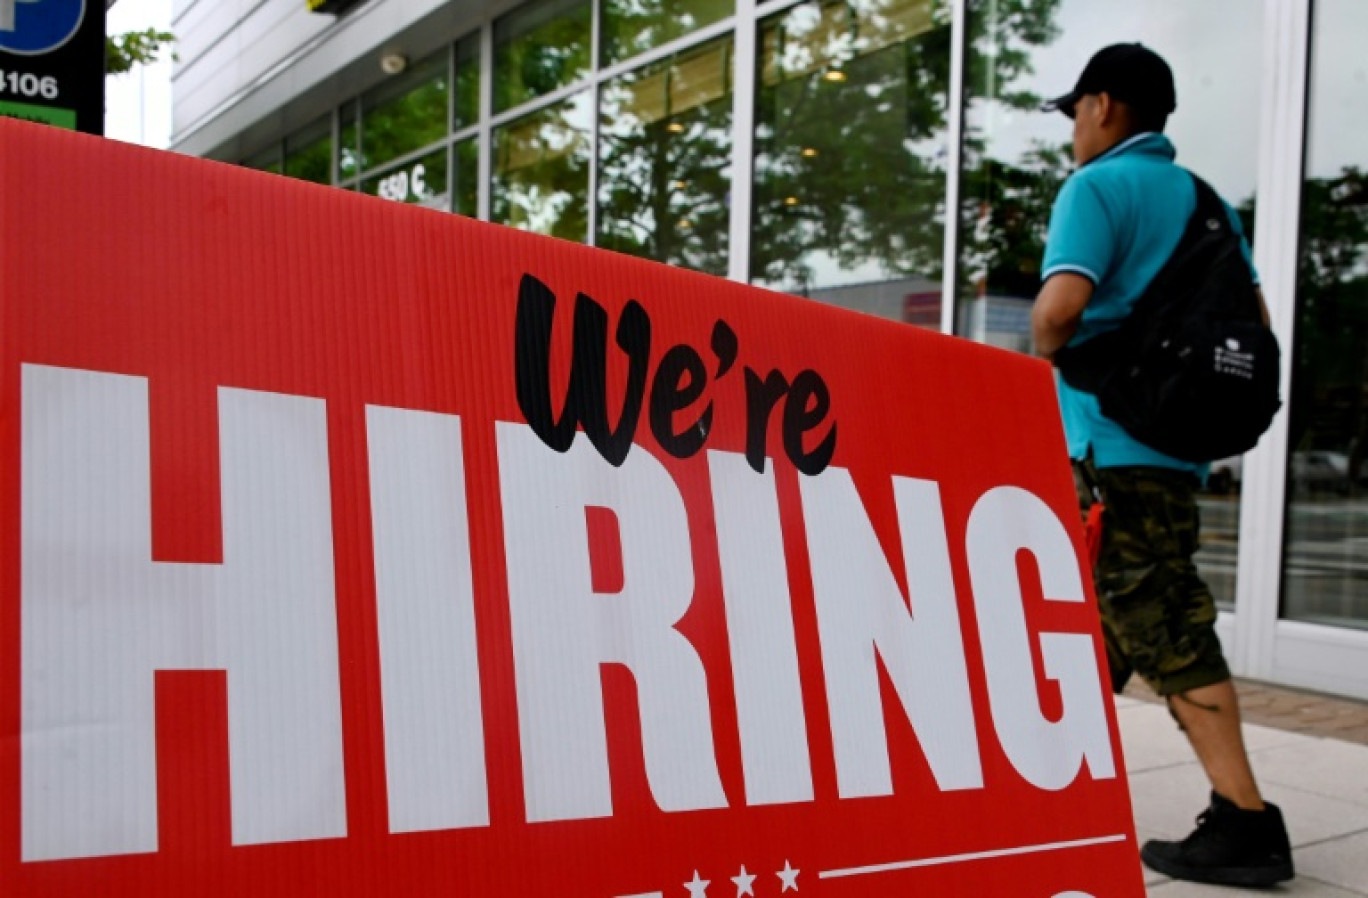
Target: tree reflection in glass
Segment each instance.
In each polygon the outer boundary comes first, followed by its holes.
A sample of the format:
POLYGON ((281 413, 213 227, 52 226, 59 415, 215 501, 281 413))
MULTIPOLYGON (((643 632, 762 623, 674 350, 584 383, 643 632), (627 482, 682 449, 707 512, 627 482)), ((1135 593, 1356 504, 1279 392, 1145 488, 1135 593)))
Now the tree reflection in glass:
POLYGON ((479 119, 480 85, 479 33, 475 32, 458 41, 455 46, 455 61, 453 77, 452 102, 453 107, 452 130, 457 131, 477 123, 479 119))
POLYGON ((585 242, 588 235, 588 196, 590 156, 591 99, 589 92, 583 92, 562 103, 548 107, 496 130, 493 136, 494 168, 491 187, 492 221, 577 242, 585 242))
POLYGON ((1300 236, 1288 430, 1287 493, 1282 617, 1331 626, 1368 629, 1368 170, 1368 148, 1360 123, 1365 106, 1362 86, 1368 75, 1360 38, 1368 24, 1368 7, 1351 0, 1324 0, 1317 4, 1313 24, 1305 172, 1301 196, 1300 236))
POLYGON ((241 163, 243 167, 275 174, 281 174, 283 169, 282 145, 279 141, 247 158, 241 163))
POLYGON ((1040 287, 1040 266, 1053 199, 1073 167, 1070 123, 1059 114, 1039 111, 1042 100, 1071 88, 1085 62, 1100 48, 1112 43, 1139 41, 1159 51, 1173 67, 1179 104, 1166 129, 1179 153, 1178 160, 1210 181, 1240 212, 1248 238, 1252 238, 1259 96, 1256 82, 1230 77, 1226 59, 1258 57, 1260 45, 1261 17, 1240 0, 1214 0, 1201 4, 1154 0, 969 0, 959 244, 959 319, 955 331, 963 336, 1021 351, 1030 351, 1029 308, 1040 287))
POLYGON ((601 90, 598 246, 719 275, 727 274, 732 101, 732 41, 727 37, 607 82, 601 90))
POLYGON ((346 103, 339 109, 339 141, 338 170, 340 179, 345 182, 360 173, 359 132, 359 125, 357 113, 357 102, 353 100, 346 103))
POLYGON ((361 170, 368 170, 406 153, 419 149, 443 138, 448 132, 448 54, 442 51, 364 95, 361 101, 361 170))
POLYGON ((448 211, 447 175, 447 155, 445 147, 415 161, 400 165, 386 172, 365 179, 361 185, 361 192, 394 201, 408 203, 442 211, 448 211))
MULTIPOLYGON (((1261 44, 1261 15, 1242 0, 1211 0, 1198 4, 1169 0, 968 0, 963 156, 960 191, 958 335, 1023 353, 1031 350, 1030 311, 1041 284, 1040 269, 1052 206, 1061 184, 1073 169, 1070 122, 1057 112, 1040 112, 1040 101, 1070 89, 1086 61, 1099 49, 1113 43, 1139 41, 1157 50, 1172 65, 1179 103, 1165 130, 1178 150, 1178 162, 1198 172, 1238 208, 1251 240, 1257 165, 1259 90, 1255 79, 1232 77, 1227 59, 1257 59, 1261 44)), ((1201 502, 1202 546, 1194 559, 1222 608, 1233 608, 1239 529, 1240 458, 1216 460, 1201 502)))
POLYGON ((472 138, 455 144, 453 148, 454 162, 454 170, 452 190, 452 212, 473 218, 478 216, 478 141, 472 138))
POLYGON ((331 116, 318 120, 285 139, 283 174, 299 179, 326 185, 332 182, 332 149, 331 116))
POLYGON ((823 299, 822 288, 893 280, 894 308, 873 308, 874 292, 849 290, 836 301, 904 318, 903 297, 930 297, 933 320, 939 322, 939 279, 942 268, 948 89, 951 32, 949 4, 938 0, 850 0, 843 2, 804 4, 761 23, 755 142, 755 186, 751 277, 755 282, 823 299))
POLYGON ((494 112, 501 112, 584 79, 589 75, 592 59, 591 47, 592 13, 590 0, 544 0, 521 7, 497 21, 494 28, 494 112))
POLYGON ((625 60, 721 20, 734 13, 735 0, 601 0, 601 63, 606 66, 625 60))

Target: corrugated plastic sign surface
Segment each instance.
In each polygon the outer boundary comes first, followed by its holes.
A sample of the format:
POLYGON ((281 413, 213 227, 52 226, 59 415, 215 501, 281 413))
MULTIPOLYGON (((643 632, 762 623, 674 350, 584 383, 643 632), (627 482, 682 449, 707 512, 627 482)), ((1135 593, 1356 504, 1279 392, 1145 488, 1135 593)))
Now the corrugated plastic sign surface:
POLYGON ((0 877, 0 894, 138 896, 832 896, 933 895, 1137 898, 1143 894, 1123 768, 1049 369, 1030 359, 655 264, 312 185, 15 122, 0 122, 0 877))

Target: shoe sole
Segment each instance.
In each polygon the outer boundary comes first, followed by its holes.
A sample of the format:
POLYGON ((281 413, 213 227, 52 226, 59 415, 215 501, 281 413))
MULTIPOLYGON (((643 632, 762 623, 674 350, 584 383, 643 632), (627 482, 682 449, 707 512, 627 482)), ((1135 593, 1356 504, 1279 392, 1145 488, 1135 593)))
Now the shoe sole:
POLYGON ((1274 865, 1257 867, 1198 868, 1170 862, 1165 859, 1154 857, 1142 849, 1141 860, 1152 869, 1175 879, 1219 885, 1266 887, 1294 879, 1294 869, 1290 861, 1274 865))

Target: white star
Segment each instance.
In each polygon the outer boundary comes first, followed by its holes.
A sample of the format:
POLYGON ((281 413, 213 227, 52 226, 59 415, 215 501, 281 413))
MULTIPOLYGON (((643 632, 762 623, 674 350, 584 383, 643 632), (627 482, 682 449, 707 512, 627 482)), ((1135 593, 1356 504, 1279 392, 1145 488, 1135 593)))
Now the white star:
POLYGON ((739 875, 731 878, 737 889, 737 898, 746 895, 754 896, 753 885, 756 876, 752 874, 747 874, 744 864, 741 867, 739 875))
POLYGON ((691 898, 706 898, 706 890, 711 881, 701 879, 698 871, 695 869, 693 880, 682 885, 689 891, 691 898))
POLYGON ((795 892, 799 890, 797 883, 797 878, 801 870, 792 869, 790 862, 786 858, 784 870, 776 872, 776 876, 780 878, 782 882, 782 887, 781 892, 786 892, 791 889, 795 892))

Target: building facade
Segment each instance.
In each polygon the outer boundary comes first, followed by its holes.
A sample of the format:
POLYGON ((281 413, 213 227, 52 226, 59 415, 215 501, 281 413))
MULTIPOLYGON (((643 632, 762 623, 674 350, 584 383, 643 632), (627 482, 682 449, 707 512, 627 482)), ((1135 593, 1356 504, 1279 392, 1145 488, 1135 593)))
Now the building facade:
POLYGON ((1368 4, 1352 0, 549 0, 174 0, 179 60, 174 76, 173 149, 621 251, 1029 352, 1029 305, 1036 292, 1050 202, 1070 167, 1068 120, 1038 111, 1040 100, 1068 90, 1091 52, 1111 42, 1140 40, 1166 56, 1176 73, 1179 106, 1168 127, 1183 163, 1209 180, 1242 213, 1284 353, 1284 410, 1255 451, 1217 463, 1202 499, 1205 539, 1199 560, 1223 608, 1220 629, 1237 673, 1279 683, 1368 698, 1368 195, 1367 60, 1357 47, 1368 37, 1368 4))

